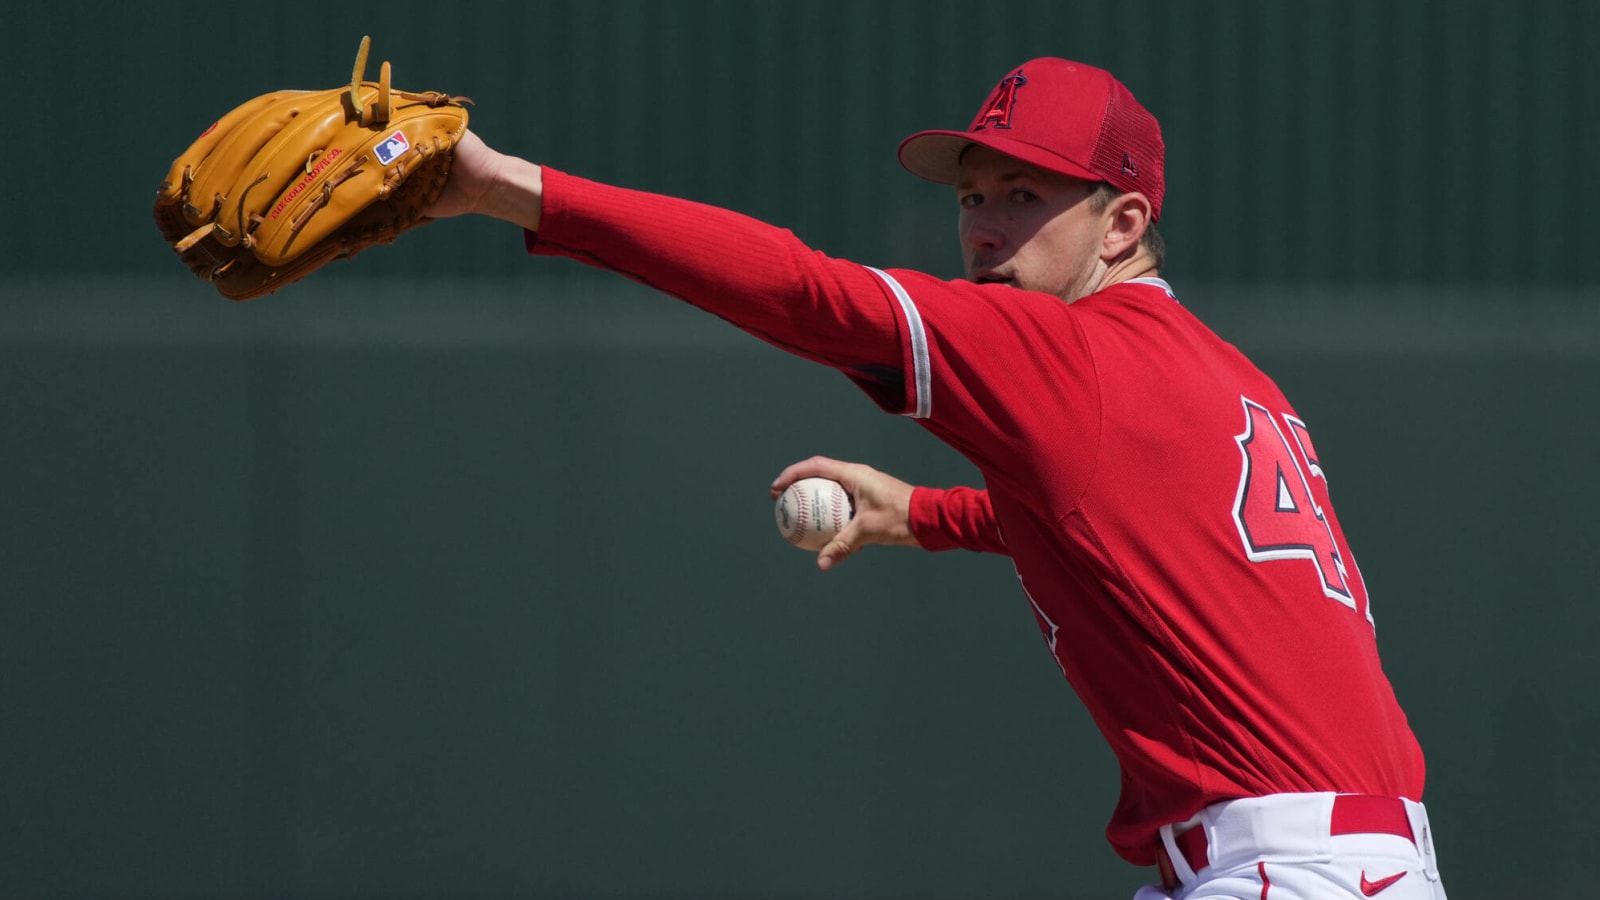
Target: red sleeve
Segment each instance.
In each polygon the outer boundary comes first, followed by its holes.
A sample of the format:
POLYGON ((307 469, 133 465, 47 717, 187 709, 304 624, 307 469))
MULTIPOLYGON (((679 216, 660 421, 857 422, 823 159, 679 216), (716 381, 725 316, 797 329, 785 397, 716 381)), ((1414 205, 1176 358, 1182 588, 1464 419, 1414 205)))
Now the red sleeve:
POLYGON ((696 202, 601 184, 545 167, 540 231, 526 234, 527 251, 536 255, 561 255, 620 274, 714 314, 776 347, 846 372, 883 405, 903 406, 908 355, 888 290, 870 268, 813 251, 790 232, 731 211, 696 202))
POLYGON ((918 486, 913 490, 909 515, 909 524, 913 534, 924 549, 935 551, 959 548, 974 551, 1009 555, 993 513, 988 492, 965 487, 939 489, 918 486))
POLYGON ((788 231, 715 206, 593 182, 545 167, 540 230, 526 235, 529 253, 567 257, 620 274, 710 312, 777 347, 845 372, 885 411, 910 416, 980 467, 989 487, 1022 496, 1052 519, 1068 509, 1093 469, 1099 424, 1098 389, 1084 334, 1069 305, 1052 295, 944 279, 903 269, 880 270, 816 253, 788 231), (1063 461, 1045 485, 1022 476, 1038 472, 1029 448, 1049 445, 1063 461))

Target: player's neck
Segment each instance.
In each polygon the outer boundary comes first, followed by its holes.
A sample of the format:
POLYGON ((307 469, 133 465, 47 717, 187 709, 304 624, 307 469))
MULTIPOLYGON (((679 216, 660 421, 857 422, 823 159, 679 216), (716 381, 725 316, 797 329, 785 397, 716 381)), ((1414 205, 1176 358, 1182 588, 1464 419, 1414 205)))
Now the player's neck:
POLYGON ((1105 290, 1117 284, 1139 278, 1160 277, 1160 271, 1152 254, 1140 244, 1133 252, 1110 263, 1096 283, 1083 296, 1105 290))

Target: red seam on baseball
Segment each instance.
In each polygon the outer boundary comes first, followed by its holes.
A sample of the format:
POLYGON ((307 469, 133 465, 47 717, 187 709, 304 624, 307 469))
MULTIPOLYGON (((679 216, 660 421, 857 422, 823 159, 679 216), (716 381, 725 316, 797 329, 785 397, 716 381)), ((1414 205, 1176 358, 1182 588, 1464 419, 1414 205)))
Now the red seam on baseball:
POLYGON ((794 490, 793 493, 796 500, 796 525, 789 537, 790 542, 797 545, 801 543, 808 525, 809 513, 809 506, 805 492, 801 490, 794 490))

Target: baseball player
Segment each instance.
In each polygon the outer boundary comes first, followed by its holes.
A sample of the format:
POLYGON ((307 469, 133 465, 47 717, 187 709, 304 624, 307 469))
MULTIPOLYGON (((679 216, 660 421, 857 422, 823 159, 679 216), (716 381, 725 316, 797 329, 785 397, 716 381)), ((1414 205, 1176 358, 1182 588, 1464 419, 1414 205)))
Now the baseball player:
POLYGON ((1010 556, 1049 650, 1120 760, 1122 792, 1105 833, 1121 858, 1157 871, 1138 899, 1444 898, 1422 795, 1424 758, 1379 663, 1367 589, 1329 497, 1339 467, 1319 456, 1310 427, 1266 375, 1196 319, 1161 275, 1164 146, 1157 121, 1110 72, 1073 61, 1040 57, 1015 68, 996 84, 966 130, 920 131, 901 144, 898 158, 911 173, 954 188, 966 278, 958 281, 827 258, 780 229, 713 206, 604 185, 492 150, 468 131, 433 216, 481 213, 522 225, 530 254, 567 257, 630 277, 703 309, 786 351, 840 370, 886 411, 908 416, 977 466, 986 489, 914 487, 866 466, 818 458, 788 467, 772 489, 809 474, 836 478, 852 490, 862 514, 818 556, 824 569, 870 542, 987 551, 1010 556))

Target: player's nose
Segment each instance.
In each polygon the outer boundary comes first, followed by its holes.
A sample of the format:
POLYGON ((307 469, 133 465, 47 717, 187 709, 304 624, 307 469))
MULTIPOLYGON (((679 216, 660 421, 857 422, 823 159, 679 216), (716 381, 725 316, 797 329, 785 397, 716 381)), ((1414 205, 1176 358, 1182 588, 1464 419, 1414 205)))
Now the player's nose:
POLYGON ((993 252, 1005 246, 1004 232, 992 218, 976 211, 963 217, 960 228, 962 241, 965 248, 975 252, 993 252))

